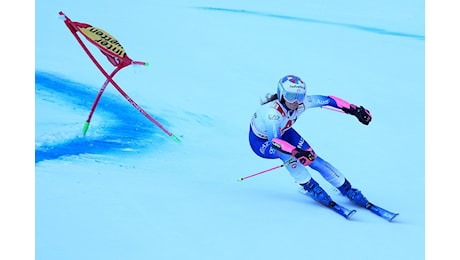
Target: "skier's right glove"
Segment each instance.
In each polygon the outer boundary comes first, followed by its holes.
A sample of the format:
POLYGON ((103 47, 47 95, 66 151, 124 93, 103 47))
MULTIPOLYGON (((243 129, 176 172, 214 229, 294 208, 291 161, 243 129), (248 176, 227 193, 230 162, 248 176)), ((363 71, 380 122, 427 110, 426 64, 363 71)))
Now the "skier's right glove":
POLYGON ((372 119, 372 116, 369 111, 362 106, 358 107, 356 105, 352 104, 350 104, 350 108, 343 107, 341 108, 345 113, 353 115, 362 123, 366 125, 368 125, 372 119))

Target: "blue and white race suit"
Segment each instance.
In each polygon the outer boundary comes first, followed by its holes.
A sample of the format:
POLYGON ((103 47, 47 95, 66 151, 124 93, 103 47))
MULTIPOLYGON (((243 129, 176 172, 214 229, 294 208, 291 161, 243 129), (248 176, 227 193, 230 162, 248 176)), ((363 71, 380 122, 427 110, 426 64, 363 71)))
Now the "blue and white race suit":
MULTIPOLYGON (((311 95, 306 97, 303 103, 300 103, 296 110, 290 110, 283 104, 276 99, 263 105, 254 113, 250 124, 249 139, 250 145, 253 151, 262 158, 273 159, 279 158, 284 162, 288 161, 292 156, 274 150, 271 145, 272 138, 278 138, 286 141, 292 145, 304 150, 310 148, 308 142, 292 127, 298 118, 306 109, 324 106, 329 106, 340 109, 342 107, 349 107, 349 103, 341 99, 331 96, 311 95)), ((325 180, 335 187, 341 186, 345 182, 345 177, 334 167, 319 156, 308 166, 319 172, 325 180)), ((306 167, 295 160, 285 166, 297 183, 301 184, 310 180, 311 176, 306 167)))

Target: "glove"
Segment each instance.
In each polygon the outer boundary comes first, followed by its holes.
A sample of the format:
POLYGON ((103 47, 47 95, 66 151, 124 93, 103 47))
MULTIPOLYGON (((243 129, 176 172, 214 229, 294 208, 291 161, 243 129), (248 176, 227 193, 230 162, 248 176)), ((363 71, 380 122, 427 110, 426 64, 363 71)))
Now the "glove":
POLYGON ((291 155, 296 158, 298 162, 305 166, 309 165, 310 164, 316 159, 317 155, 313 152, 312 148, 308 148, 307 150, 303 150, 298 148, 296 148, 292 151, 291 155))
POLYGON ((366 125, 368 125, 372 119, 372 116, 369 111, 362 106, 358 107, 355 105, 351 104, 350 107, 350 108, 343 107, 341 108, 345 113, 353 115, 362 123, 366 125))
POLYGON ((297 159, 297 161, 301 163, 302 165, 306 166, 310 164, 315 160, 317 156, 313 151, 311 147, 306 150, 303 150, 294 146, 290 144, 286 141, 276 138, 272 138, 272 147, 276 150, 286 154, 289 154, 297 159))

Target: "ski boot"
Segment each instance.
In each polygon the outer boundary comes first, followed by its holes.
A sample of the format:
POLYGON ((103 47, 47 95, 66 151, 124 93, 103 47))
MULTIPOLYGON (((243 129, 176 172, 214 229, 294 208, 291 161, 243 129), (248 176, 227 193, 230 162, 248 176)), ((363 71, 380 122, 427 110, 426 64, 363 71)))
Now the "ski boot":
POLYGON ((303 184, 299 184, 302 186, 304 190, 308 192, 308 196, 309 195, 315 200, 328 207, 333 207, 335 203, 336 202, 333 202, 331 198, 319 185, 312 177, 309 181, 303 184))
POLYGON ((369 202, 366 197, 362 194, 360 190, 351 187, 350 183, 346 178, 345 181, 343 185, 339 187, 338 188, 338 189, 343 195, 347 197, 353 202, 360 206, 369 209, 372 205, 373 204, 369 202))
POLYGON ((302 193, 307 194, 317 201, 341 215, 347 219, 350 219, 356 212, 356 210, 351 210, 336 203, 336 202, 332 201, 331 197, 325 192, 313 178, 311 178, 307 183, 301 184, 300 185, 302 186, 301 191, 302 193))
POLYGON ((345 181, 343 185, 339 187, 338 188, 342 194, 349 198, 352 201, 358 205, 363 207, 369 210, 373 213, 377 215, 390 222, 393 221, 394 218, 400 214, 391 212, 372 203, 367 200, 358 189, 352 188, 351 189, 351 185, 348 180, 345 179, 345 181))

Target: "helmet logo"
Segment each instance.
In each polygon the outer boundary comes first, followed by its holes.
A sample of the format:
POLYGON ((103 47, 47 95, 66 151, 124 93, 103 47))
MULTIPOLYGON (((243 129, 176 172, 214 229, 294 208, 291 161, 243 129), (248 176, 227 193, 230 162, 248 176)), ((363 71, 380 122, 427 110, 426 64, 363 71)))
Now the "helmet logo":
POLYGON ((293 75, 287 75, 280 80, 278 84, 277 95, 278 93, 278 99, 281 103, 284 100, 290 103, 292 103, 296 101, 297 100, 300 104, 305 99, 306 93, 306 86, 304 82, 298 77, 293 75))
POLYGON ((292 78, 288 80, 291 82, 297 84, 299 84, 299 81, 301 85, 302 84, 304 83, 298 78, 292 78))
POLYGON ((288 87, 293 88, 298 88, 305 89, 305 84, 299 77, 290 75, 291 76, 286 76, 282 79, 282 83, 286 83, 284 82, 288 81, 292 83, 296 85, 291 85, 288 87))

